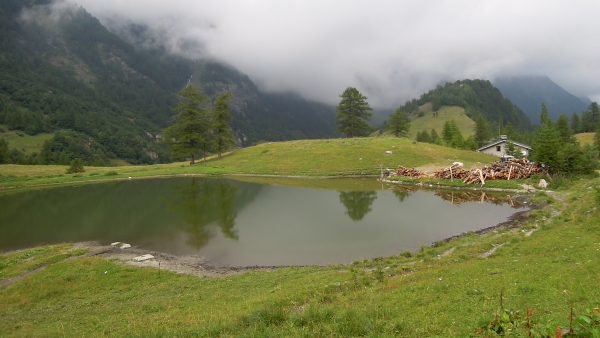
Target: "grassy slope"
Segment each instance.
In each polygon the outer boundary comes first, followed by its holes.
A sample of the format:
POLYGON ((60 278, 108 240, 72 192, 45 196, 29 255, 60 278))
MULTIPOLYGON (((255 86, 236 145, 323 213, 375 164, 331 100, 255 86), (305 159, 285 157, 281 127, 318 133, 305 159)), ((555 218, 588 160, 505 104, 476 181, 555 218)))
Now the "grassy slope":
POLYGON ((6 131, 0 134, 0 138, 4 138, 9 144, 10 149, 16 148, 22 151, 26 154, 30 154, 34 152, 40 153, 42 149, 44 141, 52 138, 54 134, 50 133, 44 133, 32 136, 28 135, 21 131, 8 131, 6 127, 0 126, 6 131))
POLYGON ((589 132, 591 133, 580 133, 575 135, 575 136, 581 145, 588 144, 593 145, 594 143, 594 137, 595 133, 589 132))
POLYGON ((190 166, 185 163, 145 166, 108 167, 104 168, 86 167, 86 172, 78 175, 65 175, 66 166, 34 166, 0 165, 0 186, 22 186, 62 182, 163 175, 190 174, 263 174, 281 175, 322 176, 362 174, 380 174, 380 162, 384 167, 395 168, 399 165, 407 167, 430 165, 446 166, 455 161, 463 161, 467 167, 494 161, 495 157, 470 151, 459 150, 428 144, 414 144, 407 139, 387 138, 357 138, 350 139, 309 140, 267 143, 252 147, 236 150, 224 156, 220 159, 214 158, 202 163, 190 166), (388 150, 393 152, 392 156, 384 153, 388 150))
MULTIPOLYGON (((483 336, 474 332, 489 323, 498 307, 500 290, 504 289, 504 307, 524 313, 527 308, 534 308, 533 323, 538 330, 548 327, 552 333, 557 324, 567 328, 571 306, 577 314, 600 305, 600 216, 591 187, 600 185, 599 179, 574 181, 569 187, 565 205, 541 192, 535 199, 551 203, 548 208, 534 212, 525 230, 540 227, 529 237, 522 231, 501 231, 484 236, 470 235, 432 248, 424 247, 412 257, 402 255, 355 263, 349 266, 291 268, 219 278, 203 279, 144 268, 128 267, 98 258, 86 258, 54 264, 42 271, 2 290, 0 294, 0 336, 233 336, 261 337, 274 336, 371 336, 452 337, 483 336), (500 244, 500 248, 487 259, 479 256, 500 244), (563 214, 551 219, 555 210, 565 210, 563 214), (453 252, 446 256, 437 256, 452 248, 453 252)), ((10 255, 0 256, 0 272, 9 275, 16 265, 5 262, 33 256, 21 254, 21 258, 10 255)), ((514 336, 528 336, 522 323, 514 336)))
POLYGON ((417 117, 411 121, 411 126, 408 138, 413 139, 416 137, 417 132, 425 130, 430 133, 432 129, 435 129, 440 137, 442 132, 444 123, 454 118, 456 121, 465 139, 474 134, 475 122, 464 113, 464 108, 460 107, 452 107, 444 106, 440 108, 438 117, 434 117, 431 105, 431 102, 420 107, 418 109, 426 114, 422 117, 417 117))

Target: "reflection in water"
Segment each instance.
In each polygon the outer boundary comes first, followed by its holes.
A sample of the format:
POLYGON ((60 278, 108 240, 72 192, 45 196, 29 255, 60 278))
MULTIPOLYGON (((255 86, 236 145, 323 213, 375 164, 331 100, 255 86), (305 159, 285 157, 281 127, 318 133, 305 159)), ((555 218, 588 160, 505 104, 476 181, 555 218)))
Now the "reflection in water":
POLYGON ((523 206, 520 202, 513 200, 510 195, 505 195, 502 193, 493 193, 482 191, 436 191, 435 195, 441 197, 443 200, 459 206, 463 203, 468 202, 478 202, 482 203, 487 202, 497 205, 502 205, 506 203, 510 204, 511 207, 516 208, 522 208, 523 206))
POLYGON ((349 192, 339 191, 339 197, 340 201, 346 208, 346 214, 354 221, 359 221, 363 219, 368 212, 372 211, 371 206, 377 197, 377 191, 353 191, 349 192))
POLYGON ((418 190, 416 187, 399 187, 393 191, 396 196, 399 200, 400 202, 404 202, 405 198, 406 198, 412 193, 418 190))
POLYGON ((175 212, 187 226, 183 230, 188 236, 187 244, 197 249, 204 247, 214 235, 207 227, 214 222, 218 224, 223 235, 227 238, 237 240, 238 236, 234 229, 237 214, 234 208, 234 204, 236 196, 237 188, 222 179, 213 180, 211 179, 200 179, 192 178, 191 181, 181 183, 173 186, 171 195, 167 202, 169 210, 175 212))

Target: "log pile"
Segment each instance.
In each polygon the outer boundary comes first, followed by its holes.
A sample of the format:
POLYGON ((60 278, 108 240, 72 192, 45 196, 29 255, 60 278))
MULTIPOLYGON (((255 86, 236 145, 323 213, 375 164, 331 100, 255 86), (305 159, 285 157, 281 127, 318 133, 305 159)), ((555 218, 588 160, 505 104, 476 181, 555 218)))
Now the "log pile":
POLYGON ((451 179, 464 179, 468 173, 469 171, 463 169, 461 165, 459 164, 453 164, 452 166, 445 168, 442 169, 433 173, 433 177, 436 178, 451 179))
POLYGON ((414 168, 406 168, 402 166, 398 166, 397 170, 396 171, 391 173, 390 176, 401 176, 417 178, 425 177, 426 175, 422 172, 414 168))
POLYGON ((472 184, 478 184, 485 185, 485 180, 499 180, 522 179, 528 178, 533 175, 547 174, 539 165, 528 161, 527 159, 511 159, 504 162, 493 162, 491 165, 480 168, 475 168, 468 170, 462 168, 462 164, 456 163, 449 167, 437 171, 430 175, 428 175, 414 168, 406 168, 400 165, 395 172, 390 173, 390 176, 403 176, 416 178, 429 177, 447 179, 461 179, 463 183, 472 184))
POLYGON ((464 183, 471 184, 475 184, 473 183, 484 185, 486 180, 499 180, 522 179, 528 178, 535 174, 545 174, 545 171, 537 164, 530 162, 525 159, 511 159, 504 162, 494 162, 489 166, 485 166, 482 168, 471 169, 463 180, 464 183))

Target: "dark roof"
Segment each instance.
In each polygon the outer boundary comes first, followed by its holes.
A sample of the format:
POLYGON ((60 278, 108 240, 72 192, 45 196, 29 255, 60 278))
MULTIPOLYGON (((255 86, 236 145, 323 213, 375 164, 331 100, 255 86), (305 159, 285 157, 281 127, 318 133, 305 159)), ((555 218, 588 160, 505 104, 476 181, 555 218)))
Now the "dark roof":
POLYGON ((477 151, 481 151, 497 145, 503 143, 510 142, 522 148, 529 149, 527 150, 531 150, 533 149, 529 146, 518 142, 507 140, 498 140, 494 142, 483 146, 478 149, 477 150, 477 151))

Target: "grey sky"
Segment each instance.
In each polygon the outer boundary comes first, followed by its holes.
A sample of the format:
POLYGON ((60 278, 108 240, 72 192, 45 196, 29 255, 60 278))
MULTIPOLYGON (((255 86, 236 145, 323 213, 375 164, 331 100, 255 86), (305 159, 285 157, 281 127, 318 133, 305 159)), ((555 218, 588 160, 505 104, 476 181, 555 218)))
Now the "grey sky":
POLYGON ((497 76, 518 75, 546 75, 573 94, 587 96, 594 100, 600 100, 600 27, 598 20, 600 1, 505 0, 499 1, 466 0, 462 1, 405 1, 299 0, 295 1, 275 0, 231 1, 215 0, 77 0, 78 4, 105 23, 114 24, 122 20, 145 24, 153 28, 162 43, 175 52, 181 52, 183 43, 195 42, 198 48, 186 50, 189 57, 210 57, 227 62, 248 75, 263 89, 271 91, 293 90, 310 99, 336 104, 342 91, 349 86, 357 87, 374 107, 395 107, 433 87, 441 81, 451 81, 468 78, 482 78, 492 80, 497 76))

